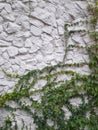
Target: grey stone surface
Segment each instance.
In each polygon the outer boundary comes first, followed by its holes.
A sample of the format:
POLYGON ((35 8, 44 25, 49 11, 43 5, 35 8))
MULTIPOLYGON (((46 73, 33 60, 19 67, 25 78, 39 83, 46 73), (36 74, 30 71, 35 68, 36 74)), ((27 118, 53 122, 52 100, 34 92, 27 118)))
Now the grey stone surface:
POLYGON ((30 39, 26 39, 25 44, 26 49, 27 48, 31 48, 32 44, 31 40, 30 39))
POLYGON ((19 50, 19 54, 23 54, 27 53, 27 49, 26 48, 22 48, 20 49, 19 50))
POLYGON ((13 23, 9 22, 7 23, 5 23, 4 26, 4 30, 9 34, 15 33, 20 30, 20 27, 17 25, 13 23))
POLYGON ((0 40, 0 47, 7 47, 11 45, 11 43, 9 42, 5 42, 7 41, 0 40))
POLYGON ((10 47, 7 48, 7 50, 9 57, 15 57, 18 53, 18 49, 15 47, 10 46, 10 47))
MULTIPOLYGON (((90 41, 89 37, 86 35, 82 38, 80 34, 74 34, 68 38, 68 44, 66 45, 66 41, 64 37, 64 24, 77 22, 81 20, 84 16, 83 12, 85 12, 86 6, 85 1, 77 0, 79 1, 71 0, 16 0, 0 0, 0 74, 0 94, 4 94, 6 92, 12 92, 13 88, 16 81, 10 79, 6 77, 2 71, 3 69, 10 73, 16 73, 21 75, 26 73, 31 70, 37 69, 41 69, 47 66, 55 65, 59 63, 62 63, 65 52, 65 47, 69 45, 74 45, 85 46, 84 41, 90 41)), ((65 61, 67 63, 73 63, 84 62, 89 60, 88 56, 84 49, 80 50, 74 48, 68 50, 65 61)), ((21 111, 16 111, 15 113, 19 126, 19 130, 20 130, 21 126, 21 119, 24 119, 26 125, 32 123, 31 130, 36 130, 36 127, 33 121, 25 112, 21 111)), ((80 68, 66 68, 66 70, 72 70, 78 72, 82 74, 89 74, 90 71, 87 65, 80 68)), ((11 114, 0 109, 0 125, 1 125, 6 116, 11 114)), ((80 25, 73 27, 69 27, 68 30, 80 30, 78 29, 86 30, 86 26, 82 24, 78 24, 80 25)), ((82 103, 80 99, 72 99, 70 101, 73 106, 78 107, 82 103)), ((63 106, 63 111, 65 112, 65 116, 69 119, 71 115, 70 111, 68 110, 66 106, 63 106)), ((46 82, 42 80, 42 81, 38 82, 33 89, 40 89, 43 84, 44 86, 46 82)), ((66 75, 62 75, 62 77, 57 77, 58 80, 65 79, 63 78, 70 79, 70 77, 66 77, 66 75)), ((40 100, 40 95, 34 95, 33 100, 40 100)), ((54 124, 50 119, 47 122, 50 126, 54 124)), ((10 105, 14 106, 14 102, 10 105)))
POLYGON ((31 31, 33 35, 38 36, 40 36, 42 32, 43 31, 39 28, 33 25, 31 27, 31 31))

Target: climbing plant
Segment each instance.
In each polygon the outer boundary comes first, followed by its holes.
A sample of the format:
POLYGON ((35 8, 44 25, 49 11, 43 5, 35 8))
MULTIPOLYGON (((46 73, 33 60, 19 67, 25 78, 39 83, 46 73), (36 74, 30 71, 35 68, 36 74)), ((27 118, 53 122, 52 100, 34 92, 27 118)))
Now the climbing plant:
MULTIPOLYGON (((92 44, 89 46, 86 42, 85 45, 86 45, 85 49, 87 50, 89 57, 89 63, 85 62, 80 63, 68 64, 64 63, 66 56, 64 56, 63 63, 64 64, 58 64, 54 66, 46 67, 41 70, 33 70, 22 76, 9 74, 8 73, 4 71, 4 72, 8 77, 15 78, 19 78, 18 82, 15 86, 13 91, 9 93, 5 93, 4 95, 0 95, 0 108, 5 109, 10 112, 11 110, 11 114, 6 117, 4 124, 0 126, 0 130, 19 130, 19 128, 15 114, 15 111, 20 110, 21 110, 27 113, 32 119, 36 125, 36 130, 92 130, 98 130, 98 32, 96 29, 96 27, 98 23, 98 1, 94 0, 93 2, 87 2, 88 4, 88 10, 89 16, 84 23, 88 24, 89 26, 89 30, 84 33, 88 33, 88 34, 92 40, 92 44), (66 70, 67 67, 81 67, 85 65, 88 65, 91 71, 89 75, 84 74, 80 74, 74 71, 70 70, 66 70), (76 99, 78 98, 82 100, 78 106, 74 106, 71 102, 72 99, 76 99), (14 102, 17 104, 17 108, 10 105, 12 100, 14 102), (41 82, 42 80, 43 82, 42 86, 39 87, 37 83, 41 82), (33 96, 41 98, 38 100, 33 98, 35 97, 33 96), (34 86, 38 86, 36 90, 36 87, 34 86), (65 76, 64 78, 63 80, 63 76, 65 76), (61 79, 58 78, 61 77, 61 79)), ((75 30, 68 31, 68 27, 71 26, 75 26, 80 23, 78 22, 70 24, 65 24, 65 36, 70 36, 71 34, 84 32, 84 30, 73 31, 75 30)), ((22 125, 21 130, 32 130, 32 129, 31 125, 27 126, 25 124, 24 120, 22 120, 22 125)), ((81 46, 69 45, 65 51, 66 51, 70 48, 84 48, 81 46)), ((79 21, 82 22, 84 21, 79 21)))

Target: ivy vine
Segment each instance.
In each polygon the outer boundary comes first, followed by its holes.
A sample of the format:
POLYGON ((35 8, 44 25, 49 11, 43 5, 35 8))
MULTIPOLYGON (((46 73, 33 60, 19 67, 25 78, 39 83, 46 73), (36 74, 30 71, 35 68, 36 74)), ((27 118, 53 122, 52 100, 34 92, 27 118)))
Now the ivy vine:
MULTIPOLYGON (((46 67, 41 70, 33 70, 22 76, 16 75, 11 75, 4 71, 4 72, 8 77, 15 78, 19 78, 18 82, 15 86, 13 92, 7 93, 3 94, 5 95, 0 95, 0 108, 5 109, 10 112, 11 110, 11 115, 8 115, 5 120, 4 125, 0 126, 0 130, 19 130, 19 127, 14 112, 18 110, 22 110, 29 114, 27 116, 31 116, 33 121, 36 125, 36 130, 98 130, 98 32, 96 29, 96 27, 98 23, 98 0, 94 0, 94 2, 90 3, 88 1, 88 7, 89 17, 86 21, 86 22, 89 26, 90 30, 88 32, 89 35, 93 41, 91 46, 88 46, 87 42, 86 44, 86 49, 88 53, 89 57, 89 63, 81 62, 83 63, 65 64, 58 64, 54 66, 46 67), (90 75, 76 73, 75 71, 67 70, 65 69, 68 67, 81 67, 85 65, 88 65, 91 71, 90 75), (75 106, 71 103, 71 99, 77 98, 81 99, 81 104, 80 102, 79 106, 75 106), (41 87, 37 88, 36 90, 34 86, 38 84, 42 80, 46 83, 41 87), (17 103, 17 108, 12 107, 8 102, 12 103, 10 102, 12 101, 16 103, 17 103), (36 100, 31 97, 34 95, 39 95, 40 97, 40 101, 36 100), (64 76, 66 75, 71 78, 67 79, 63 78, 59 80, 58 76, 64 76), (27 99, 31 103, 29 104, 25 103, 27 99), (24 102, 20 99, 24 98, 24 102), (66 114, 69 113, 69 115, 66 114)), ((84 30, 72 31, 66 32, 67 27, 76 25, 79 23, 75 23, 73 24, 69 24, 65 25, 65 34, 72 35, 70 34, 76 33, 80 33, 84 32, 84 30)), ((22 125, 21 130, 32 130, 31 126, 32 124, 28 126, 26 126, 24 120, 22 120, 22 125)), ((71 45, 66 47, 68 48, 66 49, 75 47, 79 48, 83 48, 84 47, 80 46, 71 45)))

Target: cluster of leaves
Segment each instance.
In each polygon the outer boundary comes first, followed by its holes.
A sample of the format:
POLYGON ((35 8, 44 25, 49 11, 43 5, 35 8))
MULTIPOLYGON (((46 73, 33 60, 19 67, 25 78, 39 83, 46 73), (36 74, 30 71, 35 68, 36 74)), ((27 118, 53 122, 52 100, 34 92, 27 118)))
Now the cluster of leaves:
MULTIPOLYGON (((32 121, 34 118, 34 122, 36 125, 36 130, 83 130, 87 128, 89 130, 98 130, 98 116, 96 112, 96 111, 98 107, 98 33, 95 29, 98 21, 98 1, 96 0, 95 0, 93 4, 88 4, 88 9, 90 13, 91 18, 89 24, 92 28, 92 32, 89 32, 90 36, 95 40, 94 44, 87 48, 88 53, 90 61, 87 63, 63 64, 59 64, 54 66, 48 67, 43 68, 45 69, 39 70, 35 70, 31 71, 25 75, 21 76, 15 75, 11 75, 5 72, 7 76, 17 78, 19 78, 18 82, 15 86, 15 87, 13 91, 14 92, 6 93, 2 96, 1 94, 0 99, 0 107, 7 110, 8 111, 12 111, 13 113, 18 110, 23 110, 27 113, 32 117, 32 121), (80 74, 70 70, 65 70, 65 68, 70 67, 81 67, 85 65, 88 65, 91 71, 91 74, 87 75, 80 74), (71 103, 70 100, 75 98, 79 98, 81 99, 81 103, 78 107, 74 107, 71 103), (47 81, 45 82, 47 83, 38 89, 35 89, 34 86, 41 80, 47 81), (62 76, 65 75, 70 76, 70 80, 58 80, 58 76, 62 76), (14 108, 7 104, 7 102, 10 102, 13 101, 17 104, 18 108, 14 108), (36 94, 40 94, 40 103, 38 100, 34 100, 31 95, 38 95, 36 94), (30 105, 27 105, 26 102, 22 102, 22 98, 27 99, 25 100, 29 99, 30 105), (69 110, 70 115, 68 118, 66 114, 69 110), (67 110, 68 111, 64 111, 64 106, 67 110), (87 102, 86 100, 87 97, 87 102)), ((0 127, 0 130, 18 130, 18 126, 14 113, 11 119, 8 115, 4 125, 4 126, 0 127), (14 121, 14 126, 13 124, 14 121)), ((21 129, 22 130, 31 130, 33 129, 29 126, 25 126, 24 120, 23 122, 22 120, 23 125, 21 129)), ((75 46, 69 46, 72 47, 77 47, 75 46)), ((72 33, 74 32, 68 32, 70 33, 68 34, 72 33)))

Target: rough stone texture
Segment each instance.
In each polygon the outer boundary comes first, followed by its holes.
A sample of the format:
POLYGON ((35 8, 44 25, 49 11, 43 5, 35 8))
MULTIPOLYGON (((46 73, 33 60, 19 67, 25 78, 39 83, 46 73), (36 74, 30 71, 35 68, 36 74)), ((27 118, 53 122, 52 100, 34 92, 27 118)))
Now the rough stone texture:
MULTIPOLYGON (((64 36, 64 24, 67 23, 72 23, 81 20, 83 16, 84 18, 84 13, 86 8, 86 4, 85 1, 63 0, 31 0, 29 5, 29 0, 0 0, 0 94, 4 94, 5 92, 9 92, 12 90, 15 83, 16 82, 12 81, 4 76, 2 69, 6 70, 8 72, 13 73, 17 73, 21 75, 29 71, 30 70, 37 69, 41 69, 45 67, 45 66, 49 66, 57 64, 62 62, 65 51, 66 42, 64 36)), ((76 63, 86 61, 88 61, 88 56, 85 50, 81 49, 79 50, 75 48, 72 48, 74 49, 68 50, 68 53, 66 57, 66 63, 76 63)), ((68 40, 68 45, 80 45, 85 46, 84 42, 86 38, 87 39, 89 43, 89 38, 87 37, 83 39, 82 40, 81 35, 77 34, 72 35, 68 40)), ((25 113, 21 111, 16 111, 16 115, 18 122, 18 123, 21 127, 21 118, 25 119, 25 121, 26 125, 30 125, 28 124, 31 119, 25 113)), ((85 66, 81 68, 69 68, 77 72, 79 72, 83 74, 88 74, 89 70, 88 66, 85 66)), ((0 124, 2 123, 4 118, 5 118, 6 113, 7 115, 9 113, 5 112, 0 108, 0 124)), ((81 29, 86 30, 86 27, 81 24, 74 28, 69 27, 69 30, 77 30, 81 29)), ((81 102, 80 99, 74 99, 70 101, 74 106, 78 106, 81 102)), ((67 111, 68 119, 71 114, 67 109, 65 106, 63 107, 64 111, 67 111)), ((31 130, 35 130, 35 125, 32 123, 33 125, 31 130)), ((39 96, 35 96, 37 101, 38 98, 39 100, 39 96)), ((42 80, 42 83, 38 83, 40 84, 44 84, 42 80)), ((51 125, 51 121, 47 121, 50 123, 51 125)), ((38 89, 39 85, 37 85, 38 89)), ((14 103, 13 106, 14 108, 14 103)))

